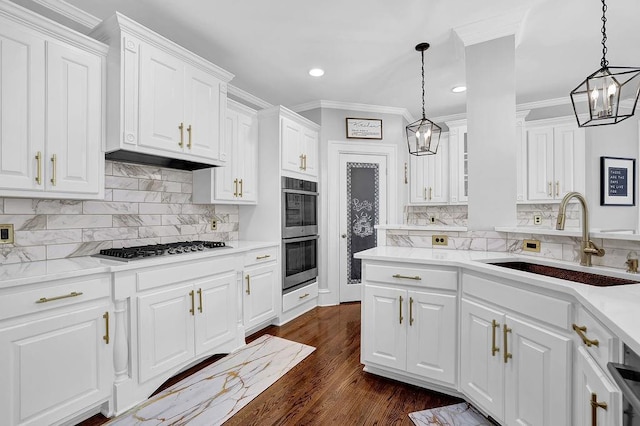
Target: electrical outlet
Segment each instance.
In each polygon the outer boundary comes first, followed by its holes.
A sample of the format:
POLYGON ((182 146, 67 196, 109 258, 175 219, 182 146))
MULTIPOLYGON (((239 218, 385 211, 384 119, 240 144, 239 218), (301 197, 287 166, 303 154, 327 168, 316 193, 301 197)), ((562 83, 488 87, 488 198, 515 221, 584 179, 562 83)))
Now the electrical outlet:
POLYGON ((12 244, 14 241, 14 229, 13 224, 0 224, 0 244, 12 244))
POLYGON ((539 240, 525 240, 527 239, 523 240, 523 251, 536 252, 540 252, 540 250, 541 244, 539 240))
POLYGON ((429 217, 429 222, 433 224, 434 223, 436 222, 437 217, 434 215, 433 215, 429 217))
POLYGON ((533 217, 533 221, 535 225, 540 225, 542 222, 542 215, 538 214, 535 214, 533 217))
POLYGON ((448 236, 444 235, 433 235, 432 238, 432 245, 435 246, 447 246, 448 244, 448 236))
POLYGON ((217 220, 213 219, 212 218, 211 225, 211 230, 217 230, 217 220))

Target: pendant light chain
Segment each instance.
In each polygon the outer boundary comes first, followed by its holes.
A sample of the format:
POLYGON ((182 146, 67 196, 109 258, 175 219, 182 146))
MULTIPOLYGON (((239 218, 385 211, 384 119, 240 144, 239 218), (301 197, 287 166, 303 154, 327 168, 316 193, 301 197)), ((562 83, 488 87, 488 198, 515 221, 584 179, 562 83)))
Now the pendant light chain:
POLYGON ((424 119, 426 118, 425 111, 425 82, 424 61, 424 50, 421 51, 422 65, 422 118, 424 119))
POLYGON ((604 0, 602 0, 602 27, 601 31, 602 35, 602 54, 603 54, 601 62, 601 67, 603 68, 608 67, 609 62, 606 59, 607 48, 605 44, 607 40, 606 31, 606 24, 607 20, 605 15, 607 10, 607 6, 604 0))

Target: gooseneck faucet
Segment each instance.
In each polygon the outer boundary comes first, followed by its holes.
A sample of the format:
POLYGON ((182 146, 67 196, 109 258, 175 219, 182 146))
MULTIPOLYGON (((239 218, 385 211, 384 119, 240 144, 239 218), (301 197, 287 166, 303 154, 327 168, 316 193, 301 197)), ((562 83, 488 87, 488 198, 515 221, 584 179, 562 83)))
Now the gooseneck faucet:
POLYGON ((568 203, 572 198, 576 198, 580 203, 583 209, 582 220, 582 234, 581 249, 580 264, 584 266, 592 266, 591 256, 594 255, 601 257, 605 255, 605 250, 598 247, 589 239, 589 230, 588 209, 586 201, 583 195, 577 192, 570 192, 565 195, 560 204, 558 214, 556 228, 558 230, 564 230, 566 209, 568 203))

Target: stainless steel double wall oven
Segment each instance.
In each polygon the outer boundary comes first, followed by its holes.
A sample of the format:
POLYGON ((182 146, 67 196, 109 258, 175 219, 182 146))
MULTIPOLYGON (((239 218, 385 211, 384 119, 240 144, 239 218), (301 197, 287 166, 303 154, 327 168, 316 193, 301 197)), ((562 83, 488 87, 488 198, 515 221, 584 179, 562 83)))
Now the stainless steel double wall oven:
POLYGON ((315 280, 317 276, 317 249, 318 235, 317 204, 318 198, 317 183, 288 177, 282 177, 282 230, 283 264, 283 292, 287 293, 315 280))

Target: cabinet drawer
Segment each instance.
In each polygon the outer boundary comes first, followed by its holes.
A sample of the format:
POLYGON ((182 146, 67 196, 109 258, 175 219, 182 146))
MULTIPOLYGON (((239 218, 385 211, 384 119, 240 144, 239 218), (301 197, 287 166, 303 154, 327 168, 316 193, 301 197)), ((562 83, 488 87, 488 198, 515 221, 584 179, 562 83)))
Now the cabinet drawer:
POLYGON ((525 315, 540 321, 565 329, 570 327, 572 315, 572 304, 568 301, 519 288, 509 285, 508 281, 502 282, 469 274, 463 274, 462 287, 464 293, 492 303, 502 307, 506 307, 515 313, 525 315))
POLYGON ((586 330, 576 330, 575 340, 578 346, 583 346, 586 350, 595 360, 602 369, 607 372, 607 362, 619 362, 619 341, 614 335, 584 308, 580 307, 578 311, 576 327, 586 327, 586 330), (592 342, 591 347, 583 341, 578 332, 583 334, 586 338, 592 342), (594 340, 599 341, 596 346, 594 340))
POLYGON ((317 282, 309 285, 295 290, 287 294, 283 295, 283 313, 298 306, 304 303, 309 300, 315 299, 318 295, 318 286, 317 282))
POLYGON ((275 246, 261 249, 252 250, 244 254, 244 267, 249 266, 257 264, 269 262, 273 261, 277 261, 278 257, 279 247, 275 246))
POLYGON ((137 286, 138 292, 171 284, 186 282, 216 274, 235 270, 236 262, 234 257, 225 256, 210 258, 201 261, 185 263, 183 262, 164 267, 149 268, 136 273, 137 279, 137 286))
POLYGON ((53 281, 39 286, 29 286, 25 290, 9 294, 3 294, 0 298, 0 320, 27 314, 35 313, 51 309, 102 298, 110 297, 110 274, 88 277, 82 277, 73 279, 53 281))
POLYGON ((446 289, 447 290, 457 290, 457 271, 418 267, 407 264, 389 265, 367 264, 365 271, 366 282, 377 282, 393 284, 410 285, 414 285, 422 287, 446 289))

